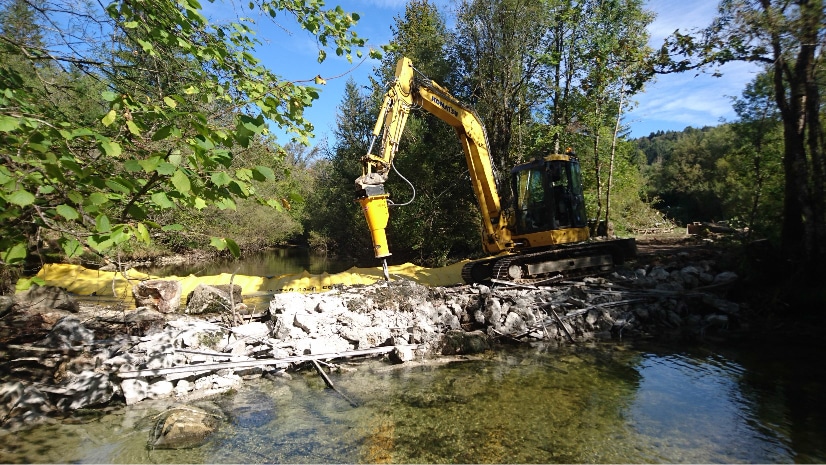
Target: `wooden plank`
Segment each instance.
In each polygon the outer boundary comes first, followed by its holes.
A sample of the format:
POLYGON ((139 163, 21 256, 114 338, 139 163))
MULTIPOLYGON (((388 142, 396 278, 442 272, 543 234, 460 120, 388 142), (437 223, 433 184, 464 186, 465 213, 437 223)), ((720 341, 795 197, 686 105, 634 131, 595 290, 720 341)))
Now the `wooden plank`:
POLYGON ((216 371, 223 369, 238 369, 290 363, 298 363, 315 360, 326 360, 340 358, 346 358, 367 355, 377 355, 392 352, 396 346, 383 346, 369 349, 356 350, 334 353, 316 354, 286 357, 275 359, 263 359, 229 362, 222 362, 186 365, 176 367, 120 372, 114 374, 123 379, 156 376, 176 373, 216 371))

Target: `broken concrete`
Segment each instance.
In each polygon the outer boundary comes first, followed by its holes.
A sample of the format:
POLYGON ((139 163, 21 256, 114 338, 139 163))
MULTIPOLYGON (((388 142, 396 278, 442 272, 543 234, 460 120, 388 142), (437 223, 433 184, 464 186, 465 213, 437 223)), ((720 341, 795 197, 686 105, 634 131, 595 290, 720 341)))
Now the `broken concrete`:
MULTIPOLYGON (((171 399, 186 401, 230 390, 248 379, 278 373, 309 361, 384 354, 392 364, 450 355, 466 355, 494 349, 499 342, 542 341, 567 344, 596 339, 614 340, 638 337, 699 338, 720 335, 743 324, 740 305, 725 298, 726 289, 737 277, 733 273, 716 271, 711 261, 676 265, 653 264, 635 269, 621 269, 609 276, 585 279, 544 287, 501 285, 479 285, 433 288, 402 280, 365 286, 342 287, 318 294, 281 293, 273 297, 266 313, 246 318, 243 324, 231 324, 218 316, 213 320, 175 312, 168 313, 144 307, 133 310, 98 309, 82 315, 63 314, 33 344, 6 346, 5 365, 10 376, 1 387, 0 417, 4 427, 26 424, 69 410, 120 401, 130 405, 148 399, 171 399)), ((16 315, 14 306, 1 319, 16 315)))

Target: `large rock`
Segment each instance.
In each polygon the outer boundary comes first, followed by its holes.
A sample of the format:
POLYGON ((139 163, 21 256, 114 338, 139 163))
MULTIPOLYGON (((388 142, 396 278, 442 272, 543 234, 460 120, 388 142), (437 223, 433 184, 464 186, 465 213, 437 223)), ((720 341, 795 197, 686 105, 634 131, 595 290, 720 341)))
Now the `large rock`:
POLYGON ((447 355, 473 354, 483 352, 491 348, 490 341, 487 335, 480 331, 465 332, 463 331, 450 331, 445 334, 443 339, 442 354, 447 355))
POLYGON ((48 396, 33 386, 24 384, 20 382, 12 382, 0 385, 0 426, 4 427, 29 425, 33 422, 42 418, 55 410, 48 396))
POLYGON ((156 279, 152 280, 143 281, 133 286, 133 294, 136 303, 136 307, 145 307, 163 313, 171 313, 176 312, 180 304, 182 289, 181 283, 177 281, 156 279))
POLYGON ((48 388, 48 392, 61 398, 57 401, 57 406, 64 410, 73 410, 86 407, 104 404, 110 401, 114 394, 114 386, 111 382, 108 374, 89 371, 85 371, 77 375, 73 376, 56 386, 48 388))
POLYGON ((192 314, 230 312, 234 306, 242 303, 242 288, 238 285, 233 285, 231 295, 229 285, 213 285, 199 284, 187 297, 186 312, 192 314))
POLYGON ((49 333, 40 343, 40 345, 53 348, 66 349, 93 343, 95 339, 94 332, 84 326, 80 320, 74 316, 67 316, 60 319, 53 327, 49 333))
POLYGON ((219 415, 207 411, 203 409, 191 406, 179 406, 171 408, 159 415, 154 428, 150 433, 149 446, 158 449, 177 449, 192 448, 201 445, 210 434, 216 430, 220 423, 221 419, 219 415))
POLYGON ((62 310, 74 313, 78 312, 79 308, 78 304, 71 294, 64 289, 53 286, 38 286, 36 285, 23 292, 16 294, 15 299, 18 306, 27 308, 28 310, 41 313, 56 310, 62 310))

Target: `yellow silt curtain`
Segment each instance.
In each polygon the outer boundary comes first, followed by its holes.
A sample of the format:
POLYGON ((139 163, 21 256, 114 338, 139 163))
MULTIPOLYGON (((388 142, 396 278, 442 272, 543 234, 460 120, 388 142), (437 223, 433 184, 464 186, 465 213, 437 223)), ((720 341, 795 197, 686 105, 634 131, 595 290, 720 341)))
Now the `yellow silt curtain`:
MULTIPOLYGON (((338 285, 368 285, 384 280, 381 267, 371 268, 351 268, 341 273, 312 275, 305 271, 297 274, 290 274, 269 278, 258 276, 232 275, 228 273, 208 276, 153 276, 131 269, 121 272, 102 271, 85 268, 79 265, 61 264, 48 264, 43 267, 37 275, 45 284, 62 288, 76 295, 87 296, 113 297, 126 300, 132 299, 132 287, 141 281, 151 279, 178 280, 182 286, 182 295, 186 296, 199 284, 229 284, 230 280, 241 287, 243 295, 286 292, 313 293, 329 291, 338 285)), ((466 261, 440 268, 425 268, 408 263, 388 267, 392 279, 404 279, 430 286, 449 286, 463 283, 460 272, 466 261)))

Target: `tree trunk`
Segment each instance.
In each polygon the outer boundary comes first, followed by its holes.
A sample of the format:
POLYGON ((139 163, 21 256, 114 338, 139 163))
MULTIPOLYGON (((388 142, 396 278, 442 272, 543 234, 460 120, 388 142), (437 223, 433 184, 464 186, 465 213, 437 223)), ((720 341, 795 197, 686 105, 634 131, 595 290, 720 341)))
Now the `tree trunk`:
POLYGON ((610 199, 615 161, 615 157, 619 130, 621 123, 621 117, 623 113, 624 95, 624 80, 621 79, 620 84, 620 89, 619 102, 617 112, 616 123, 614 128, 611 146, 609 164, 609 170, 606 191, 605 216, 606 230, 609 230, 610 199))

